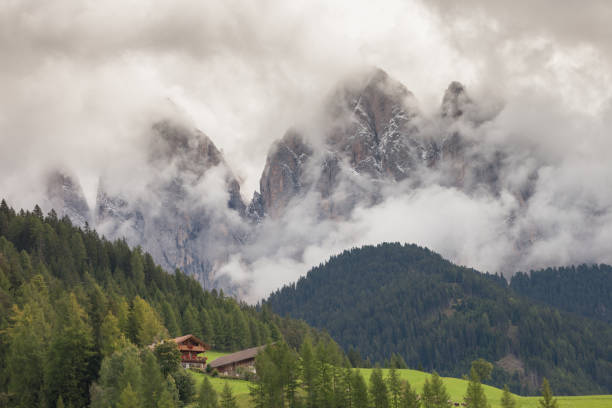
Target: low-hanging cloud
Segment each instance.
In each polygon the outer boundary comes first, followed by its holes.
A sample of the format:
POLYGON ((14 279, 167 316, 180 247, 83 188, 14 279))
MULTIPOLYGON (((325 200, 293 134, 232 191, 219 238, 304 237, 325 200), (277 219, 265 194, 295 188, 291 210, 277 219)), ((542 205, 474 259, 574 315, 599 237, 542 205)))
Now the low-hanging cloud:
MULTIPOLYGON (((364 66, 380 66, 412 90, 426 118, 436 114, 444 89, 454 79, 464 83, 490 119, 480 126, 460 129, 485 155, 501 149, 512 172, 504 175, 502 190, 496 196, 456 190, 435 177, 417 188, 407 183, 383 190, 383 199, 375 205, 360 206, 344 220, 320 220, 315 213, 317 197, 311 195, 278 220, 268 220, 251 236, 264 237, 237 251, 230 251, 218 272, 248 286, 247 298, 254 300, 302 274, 328 256, 351 246, 396 239, 428 246, 459 263, 493 272, 581 262, 612 262, 608 244, 612 235, 612 194, 607 187, 612 173, 607 157, 612 148, 612 49, 610 21, 612 7, 604 0, 576 6, 545 0, 522 5, 506 1, 435 2, 392 0, 379 5, 370 1, 242 1, 152 0, 89 2, 24 0, 0 4, 0 175, 0 193, 18 208, 45 201, 44 175, 56 168, 78 176, 89 204, 93 208, 101 177, 111 191, 144 199, 151 177, 172 177, 176 169, 155 169, 147 158, 151 125, 161 119, 176 118, 204 131, 224 153, 225 161, 241 183, 245 202, 257 188, 269 146, 294 124, 317 133, 317 113, 338 81, 364 66), (515 193, 530 176, 537 174, 528 206, 520 202, 515 193), (529 249, 517 247, 517 242, 530 242, 529 249)), ((227 169, 220 167, 190 187, 188 206, 206 208, 212 217, 244 230, 237 215, 222 208, 228 195, 218 187, 227 179, 227 169)))

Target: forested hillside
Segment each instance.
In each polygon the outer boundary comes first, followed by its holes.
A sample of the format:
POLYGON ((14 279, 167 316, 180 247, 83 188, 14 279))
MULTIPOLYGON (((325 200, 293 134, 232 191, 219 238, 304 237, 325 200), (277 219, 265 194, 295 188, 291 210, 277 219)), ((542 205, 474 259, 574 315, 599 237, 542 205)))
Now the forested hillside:
POLYGON ((516 292, 540 302, 545 303, 560 309, 603 321, 612 324, 612 267, 608 265, 581 265, 576 267, 549 268, 541 270, 515 274, 510 281, 510 287, 516 292))
POLYGON ((548 377, 554 389, 563 394, 612 392, 612 326, 595 320, 583 318, 535 303, 514 293, 502 277, 480 273, 472 269, 457 266, 428 250, 414 245, 382 244, 346 251, 308 272, 307 276, 271 295, 265 304, 278 313, 302 319, 317 327, 325 327, 346 350, 357 349, 362 357, 381 362, 398 352, 410 367, 437 371, 445 375, 459 376, 468 372, 470 361, 480 357, 496 363, 491 383, 500 386, 507 382, 515 392, 535 393, 542 377, 548 377))
POLYGON ((172 380, 145 346, 165 338, 191 333, 218 349, 233 350, 284 339, 294 347, 299 346, 307 334, 316 339, 329 337, 309 328, 305 323, 277 317, 265 308, 257 310, 215 291, 205 292, 198 282, 178 271, 170 275, 153 262, 151 256, 138 249, 131 249, 121 240, 111 242, 99 237, 95 231, 73 227, 68 218, 59 219, 53 211, 45 217, 37 206, 33 212, 16 212, 3 201, 0 205, 0 368, 0 406, 37 407, 67 406, 80 407, 87 405, 94 395, 94 406, 114 406, 123 397, 127 404, 135 398, 140 406, 150 406, 142 398, 165 395, 167 406, 177 406, 188 398, 189 381, 178 370, 172 373, 172 380))

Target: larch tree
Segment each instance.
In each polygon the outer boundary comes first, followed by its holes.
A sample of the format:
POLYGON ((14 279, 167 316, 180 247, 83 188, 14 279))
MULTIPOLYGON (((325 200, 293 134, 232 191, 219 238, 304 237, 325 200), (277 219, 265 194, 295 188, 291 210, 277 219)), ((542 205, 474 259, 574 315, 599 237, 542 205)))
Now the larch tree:
POLYGON ((392 365, 388 375, 387 382, 390 398, 390 404, 391 408, 399 408, 402 390, 402 385, 396 370, 395 366, 392 365))
POLYGON ((473 366, 470 372, 470 378, 464 401, 468 408, 489 408, 490 406, 488 402, 477 371, 473 366))
POLYGON ((542 398, 539 401, 539 408, 558 408, 558 402, 553 396, 548 380, 545 377, 543 380, 541 391, 542 398))
POLYGON ((449 408, 453 405, 449 401, 450 397, 439 375, 434 371, 432 374, 430 379, 426 379, 423 389, 422 399, 424 408, 449 408))
POLYGON ((510 393, 509 389, 507 385, 505 385, 503 389, 502 397, 501 400, 501 404, 502 408, 516 408, 517 405, 515 400, 511 393, 510 393))
POLYGON ((409 382, 406 380, 403 390, 400 401, 400 408, 419 408, 421 405, 418 394, 412 388, 409 382))
POLYGON ((203 381, 199 389, 199 393, 197 401, 198 405, 198 408, 219 408, 218 397, 216 392, 207 376, 205 376, 203 381))
POLYGON ((389 398, 387 386, 384 381, 382 371, 380 367, 376 367, 373 371, 370 377, 370 394, 373 408, 389 408, 389 398))
POLYGON ((221 394, 220 403, 220 408, 238 408, 238 407, 235 396, 234 396, 230 387, 228 383, 225 383, 224 387, 221 394))

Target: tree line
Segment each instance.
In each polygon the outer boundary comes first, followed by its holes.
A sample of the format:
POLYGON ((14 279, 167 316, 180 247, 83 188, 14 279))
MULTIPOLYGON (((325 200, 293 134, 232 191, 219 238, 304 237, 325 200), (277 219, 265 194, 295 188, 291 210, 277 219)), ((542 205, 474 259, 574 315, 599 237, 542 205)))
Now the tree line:
POLYGON ((527 273, 521 272, 515 274, 511 279, 509 285, 515 292, 539 302, 544 303, 565 311, 600 320, 612 325, 612 265, 584 265, 554 268, 548 268, 527 273))
MULTIPOLYGON (((441 378, 435 371, 425 381, 420 393, 407 381, 401 379, 395 367, 388 370, 386 376, 380 367, 373 368, 367 383, 359 369, 351 368, 349 361, 335 350, 335 346, 321 342, 315 345, 307 337, 298 351, 281 342, 268 347, 256 357, 257 380, 250 390, 250 397, 254 408, 449 408, 460 403, 467 408, 486 408, 490 406, 481 381, 490 378, 493 365, 482 359, 473 360, 468 378, 469 382, 462 401, 452 401, 441 378)), ((556 408, 558 403, 552 394, 548 381, 544 379, 541 389, 542 398, 539 402, 541 408, 556 408)), ((517 401, 505 385, 500 402, 502 408, 516 408, 517 401)), ((217 405, 200 405, 200 407, 212 407, 217 405)))
MULTIPOLYGON (((470 362, 479 356, 496 363, 489 384, 499 386, 507 383, 513 392, 528 395, 537 393, 537 384, 529 379, 547 377, 558 391, 568 395, 606 393, 612 392, 612 363, 609 358, 612 341, 612 325, 559 310, 540 301, 531 300, 511 289, 503 276, 487 274, 453 264, 430 250, 413 245, 387 243, 348 250, 309 271, 306 276, 272 294, 264 303, 275 312, 305 321, 316 327, 324 327, 346 351, 353 364, 360 366, 405 364, 410 367, 456 377, 469 371, 470 362)), ((532 274, 532 281, 549 280, 553 289, 556 284, 554 274, 532 274)), ((586 283, 575 297, 588 298, 588 288, 597 285, 598 279, 592 284, 586 283)), ((578 273, 572 273, 573 279, 564 279, 562 284, 568 292, 578 273)), ((609 292, 596 297, 609 302, 609 292)), ((538 282, 538 292, 547 285, 538 282)))
POLYGON ((160 340, 185 334, 194 334, 216 349, 233 350, 284 340, 296 347, 306 336, 329 339, 328 335, 309 327, 306 323, 278 317, 266 307, 258 309, 239 302, 219 291, 205 291, 197 281, 178 271, 170 275, 152 261, 152 257, 139 248, 131 249, 124 240, 108 241, 89 228, 75 228, 67 217, 59 219, 53 210, 45 216, 37 205, 33 211, 14 211, 3 199, 0 205, 0 368, 0 406, 21 407, 82 407, 91 403, 97 406, 116 406, 121 399, 144 401, 150 384, 161 384, 157 394, 169 404, 182 405, 187 398, 191 377, 179 374, 184 371, 159 371, 156 366, 159 362, 146 347, 160 340))

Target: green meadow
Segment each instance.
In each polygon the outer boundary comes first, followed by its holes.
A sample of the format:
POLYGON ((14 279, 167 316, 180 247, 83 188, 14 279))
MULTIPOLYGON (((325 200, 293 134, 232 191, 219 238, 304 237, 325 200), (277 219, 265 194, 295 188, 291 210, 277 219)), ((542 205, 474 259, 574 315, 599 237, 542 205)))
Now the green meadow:
MULTIPOLYGON (((560 408, 612 408, 612 395, 602 395, 600 396, 557 396, 560 408)), ((209 377, 214 388, 220 393, 226 383, 230 385, 233 392, 237 397, 240 408, 249 408, 249 381, 209 377)), ((462 379, 443 377, 443 381, 453 401, 461 402, 467 388, 468 382, 462 379)), ((430 374, 416 370, 405 369, 397 371, 401 378, 409 382, 414 389, 421 390, 425 380, 430 374)), ((492 408, 500 408, 500 402, 502 390, 490 386, 484 385, 486 396, 492 408)), ((539 397, 527 397, 515 396, 519 408, 537 408, 539 397)), ((210 362, 219 357, 229 353, 215 352, 206 352, 210 362)), ((367 383, 373 369, 359 369, 367 383)), ((204 374, 192 373, 196 381, 197 387, 203 381, 204 374)), ((384 375, 388 375, 388 369, 383 369, 384 375)))

